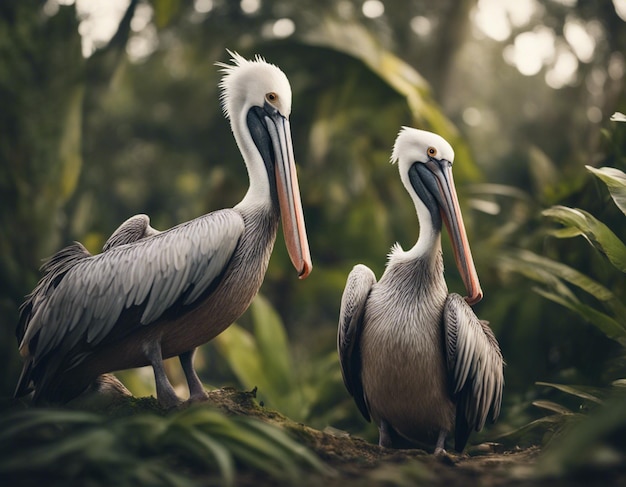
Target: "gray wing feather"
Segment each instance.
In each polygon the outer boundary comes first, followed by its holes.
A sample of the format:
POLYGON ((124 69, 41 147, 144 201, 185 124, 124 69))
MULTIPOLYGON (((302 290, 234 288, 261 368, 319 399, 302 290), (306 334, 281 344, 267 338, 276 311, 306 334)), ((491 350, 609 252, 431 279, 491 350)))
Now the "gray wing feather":
POLYGON ((353 397, 361 413, 369 422, 370 418, 364 395, 361 376, 360 337, 363 325, 363 320, 367 299, 373 286, 376 282, 376 278, 373 272, 366 266, 360 264, 355 266, 348 276, 345 288, 342 297, 338 329, 337 344, 344 383, 348 391, 353 397))
POLYGON ((449 294, 444 307, 444 320, 447 365, 450 375, 453 395, 458 403, 457 422, 460 414, 469 429, 481 430, 490 412, 493 421, 497 420, 500 410, 504 380, 503 369, 504 363, 498 343, 487 322, 478 319, 471 308, 459 294, 449 294))
MULTIPOLYGON (((48 293, 55 288, 57 281, 62 278, 71 268, 81 261, 92 257, 90 253, 78 242, 75 243, 57 252, 43 265, 41 269, 44 274, 32 293, 28 295, 25 302, 20 308, 20 320, 16 332, 21 343, 29 324, 29 317, 38 313, 43 314, 42 307, 48 299, 48 293)), ((46 309, 46 314, 50 311, 46 309)))
POLYGON ((109 246, 105 252, 79 261, 67 273, 57 286, 39 300, 25 331, 22 343, 27 343, 38 334, 35 361, 57 347, 66 352, 83 340, 91 344, 97 344, 104 340, 116 324, 124 310, 133 306, 145 305, 139 325, 147 325, 159 319, 165 311, 188 292, 183 304, 192 304, 221 273, 232 255, 244 228, 243 218, 235 210, 221 210, 128 245, 109 246))
POLYGON ((103 251, 106 251, 114 247, 127 244, 160 233, 160 232, 150 226, 150 218, 144 214, 139 214, 131 217, 121 224, 113 233, 105 243, 103 247, 103 251))

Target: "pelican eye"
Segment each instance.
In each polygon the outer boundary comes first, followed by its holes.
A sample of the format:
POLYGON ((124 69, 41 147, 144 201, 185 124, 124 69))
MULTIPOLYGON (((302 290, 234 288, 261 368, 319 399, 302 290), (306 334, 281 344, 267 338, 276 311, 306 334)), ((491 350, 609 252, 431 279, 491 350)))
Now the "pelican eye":
POLYGON ((278 97, 277 93, 273 92, 270 92, 265 95, 266 100, 271 103, 275 103, 278 99, 278 97))
POLYGON ((431 157, 435 157, 437 154, 437 150, 435 147, 429 146, 427 150, 427 154, 431 157))

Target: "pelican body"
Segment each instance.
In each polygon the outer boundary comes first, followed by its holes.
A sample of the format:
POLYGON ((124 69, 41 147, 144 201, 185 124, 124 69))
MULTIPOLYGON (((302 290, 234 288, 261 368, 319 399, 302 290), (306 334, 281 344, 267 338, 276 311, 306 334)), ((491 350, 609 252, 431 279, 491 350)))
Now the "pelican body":
POLYGON ((162 232, 152 229, 146 215, 137 215, 124 222, 108 240, 100 254, 92 255, 78 242, 54 255, 43 267, 44 276, 22 306, 17 331, 20 351, 25 361, 15 394, 18 398, 34 389, 33 400, 61 404, 79 395, 100 375, 108 372, 148 365, 153 366, 158 402, 165 407, 172 407, 180 402, 165 374, 162 359, 178 356, 187 379, 191 399, 200 399, 206 394, 192 364, 195 349, 221 333, 246 310, 261 286, 273 247, 281 217, 288 251, 301 279, 312 270, 300 198, 288 118, 291 110, 291 88, 282 70, 258 57, 250 61, 232 52, 233 65, 220 64, 224 73, 221 83, 223 108, 248 170, 250 187, 242 201, 233 208, 215 211, 162 232))
POLYGON ((462 451, 472 430, 481 430, 490 412, 494 422, 499 413, 503 386, 503 360, 497 341, 487 323, 478 319, 470 306, 483 298, 464 227, 452 176, 453 148, 437 134, 404 127, 397 136, 391 162, 397 162, 402 182, 413 199, 420 225, 419 238, 413 248, 405 252, 398 244, 391 250, 385 270, 379 281, 368 267, 358 264, 349 274, 342 299, 338 331, 338 349, 345 385, 365 418, 374 420, 379 430, 379 445, 387 447, 434 447, 435 453, 444 453, 446 436, 454 430, 456 450, 462 451), (441 238, 442 221, 447 225, 455 251, 456 262, 468 292, 466 299, 457 294, 449 294, 444 277, 441 238))

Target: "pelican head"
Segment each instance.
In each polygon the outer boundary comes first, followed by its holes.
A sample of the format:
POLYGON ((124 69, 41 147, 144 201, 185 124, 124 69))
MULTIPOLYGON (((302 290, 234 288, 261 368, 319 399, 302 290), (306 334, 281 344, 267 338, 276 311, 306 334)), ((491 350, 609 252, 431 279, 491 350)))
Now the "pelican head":
POLYGON ((248 60, 236 53, 228 51, 232 57, 233 64, 217 63, 223 70, 224 76, 221 81, 220 86, 222 90, 221 97, 223 110, 226 116, 232 119, 232 115, 246 116, 248 111, 253 107, 263 107, 267 103, 280 112, 283 117, 288 118, 291 112, 291 105, 292 95, 289 81, 281 69, 258 56, 253 60, 248 60))
POLYGON ((442 219, 448 230, 454 251, 456 263, 468 293, 466 301, 472 305, 482 300, 482 292, 474 264, 465 229, 452 174, 452 167, 454 159, 454 151, 450 144, 440 136, 430 132, 407 127, 403 127, 397 137, 392 154, 392 162, 397 162, 402 182, 414 201, 420 223, 420 240, 423 233, 431 233, 423 237, 427 239, 441 234, 442 219))
POLYGON ((247 60, 238 54, 229 51, 233 64, 218 63, 224 74, 220 85, 222 105, 225 115, 230 120, 233 133, 247 166, 250 180, 250 187, 244 199, 239 205, 261 205, 270 202, 278 203, 287 247, 291 260, 301 279, 307 277, 312 267, 299 190, 289 122, 292 96, 289 82, 285 74, 276 66, 268 63, 259 56, 252 60, 247 60))

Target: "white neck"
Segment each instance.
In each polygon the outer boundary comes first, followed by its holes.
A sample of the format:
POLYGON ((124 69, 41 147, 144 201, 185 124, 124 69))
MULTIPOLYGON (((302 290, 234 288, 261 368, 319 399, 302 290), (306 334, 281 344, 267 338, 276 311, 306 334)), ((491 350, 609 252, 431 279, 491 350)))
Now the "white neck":
POLYGON ((241 202, 235 207, 271 205, 271 197, 267 171, 263 160, 250 134, 246 121, 247 114, 245 110, 239 110, 240 114, 238 118, 231 118, 231 128, 236 142, 246 164, 249 180, 249 188, 241 202))
POLYGON ((410 193, 415 205, 416 210, 419 223, 419 236, 417 241, 413 247, 406 252, 398 245, 394 246, 389 256, 389 262, 396 261, 413 261, 430 257, 431 259, 439 254, 441 250, 441 232, 436 230, 433 225, 430 213, 422 201, 411 191, 410 193))

